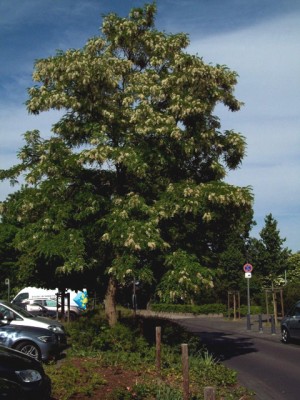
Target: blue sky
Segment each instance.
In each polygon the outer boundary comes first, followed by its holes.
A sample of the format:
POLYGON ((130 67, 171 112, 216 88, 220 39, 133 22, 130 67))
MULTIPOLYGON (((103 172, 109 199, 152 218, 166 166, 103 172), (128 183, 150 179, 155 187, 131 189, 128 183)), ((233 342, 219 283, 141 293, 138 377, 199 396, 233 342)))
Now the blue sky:
MULTIPOLYGON (((188 52, 197 54, 209 63, 225 64, 240 75, 235 95, 246 104, 239 113, 231 113, 221 107, 216 110, 224 129, 233 129, 244 134, 248 145, 246 157, 240 169, 229 174, 227 182, 241 186, 252 186, 255 198, 254 209, 257 225, 251 234, 256 237, 264 225, 264 217, 270 212, 278 222, 281 237, 286 239, 285 245, 295 252, 300 250, 300 73, 300 1, 292 0, 157 0, 158 13, 156 19, 157 29, 171 33, 184 32, 189 34, 191 42, 188 52)), ((27 88, 32 85, 31 76, 35 60, 54 55, 57 49, 80 48, 85 44, 88 38, 99 34, 103 14, 113 12, 126 17, 132 7, 142 6, 146 1, 116 0, 1 0, 0 8, 0 168, 7 168, 17 163, 16 153, 23 143, 23 135, 27 130, 39 129, 43 137, 49 135, 51 126, 59 117, 54 111, 36 116, 28 116, 24 103, 27 98, 27 88)), ((13 190, 6 181, 0 184, 0 202, 13 190)))

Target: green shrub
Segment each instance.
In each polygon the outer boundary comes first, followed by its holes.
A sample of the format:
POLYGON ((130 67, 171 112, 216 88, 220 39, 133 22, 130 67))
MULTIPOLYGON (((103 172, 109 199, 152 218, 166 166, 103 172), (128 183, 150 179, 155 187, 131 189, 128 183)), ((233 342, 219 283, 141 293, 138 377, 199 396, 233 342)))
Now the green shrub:
POLYGON ((151 304, 151 311, 162 312, 184 313, 201 314, 207 315, 210 314, 226 314, 227 309, 225 305, 216 303, 212 304, 197 305, 193 305, 165 304, 151 304))
MULTIPOLYGON (((258 315, 262 313, 262 307, 260 306, 252 306, 251 305, 250 310, 251 315, 258 315)), ((246 316, 248 312, 248 307, 245 305, 244 305, 240 307, 240 310, 241 316, 246 316)))
POLYGON ((146 341, 135 331, 130 329, 130 327, 123 325, 125 324, 117 323, 114 327, 102 330, 101 334, 97 335, 92 342, 92 347, 97 350, 105 351, 112 350, 117 352, 120 351, 127 351, 131 352, 134 351, 138 351, 142 348, 147 345, 146 341))
POLYGON ((53 396, 62 400, 68 400, 73 394, 81 394, 89 397, 97 387, 107 384, 106 382, 99 374, 93 372, 97 366, 97 361, 86 363, 83 369, 79 368, 72 363, 72 359, 68 359, 63 363, 62 363, 58 369, 56 365, 44 365, 45 370, 51 379, 53 390, 53 396), (89 373, 85 373, 85 370, 89 370, 89 373))
MULTIPOLYGON (((247 392, 237 386, 236 373, 226 368, 211 356, 202 345, 201 341, 198 336, 188 332, 182 327, 170 320, 158 318, 127 317, 120 320, 112 329, 98 312, 93 312, 66 326, 72 347, 68 352, 66 361, 58 368, 54 365, 47 366, 47 371, 53 383, 55 396, 62 400, 71 398, 76 392, 88 396, 100 385, 106 384, 104 380, 95 374, 96 366, 104 368, 110 366, 128 370, 140 371, 140 376, 148 376, 129 389, 120 387, 111 393, 111 400, 129 400, 133 399, 148 400, 176 400, 182 398, 180 381, 182 376, 181 343, 187 343, 189 347, 190 378, 192 387, 191 400, 198 400, 203 398, 203 387, 208 386, 216 386, 219 397, 229 399, 240 398, 247 392), (161 382, 158 383, 155 371, 155 331, 157 326, 161 326, 162 339, 161 382), (76 357, 77 361, 82 356, 83 366, 79 368, 71 361, 76 357)), ((206 306, 210 311, 214 308, 206 306)))

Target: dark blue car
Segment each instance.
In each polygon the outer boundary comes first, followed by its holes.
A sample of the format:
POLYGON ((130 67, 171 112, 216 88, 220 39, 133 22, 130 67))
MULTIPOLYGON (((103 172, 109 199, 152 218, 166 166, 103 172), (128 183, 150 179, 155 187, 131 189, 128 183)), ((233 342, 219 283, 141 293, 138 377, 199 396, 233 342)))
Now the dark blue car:
POLYGON ((281 324, 282 342, 284 343, 288 343, 292 340, 294 339, 299 340, 300 338, 300 301, 296 302, 292 307, 282 319, 281 324))
POLYGON ((0 399, 11 400, 49 400, 51 397, 51 382, 49 378, 45 373, 42 364, 36 360, 26 355, 14 350, 0 346, 0 399))

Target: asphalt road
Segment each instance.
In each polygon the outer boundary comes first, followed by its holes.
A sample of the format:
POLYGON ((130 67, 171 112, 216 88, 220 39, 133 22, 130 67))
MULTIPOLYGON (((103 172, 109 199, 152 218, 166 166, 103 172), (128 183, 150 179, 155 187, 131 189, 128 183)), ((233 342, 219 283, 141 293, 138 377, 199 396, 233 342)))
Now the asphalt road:
POLYGON ((300 344, 295 343, 286 345, 281 342, 280 332, 280 328, 276 328, 276 333, 271 333, 271 327, 263 326, 263 333, 259 327, 258 322, 253 321, 251 325, 251 330, 247 330, 246 320, 230 321, 221 317, 195 317, 182 319, 176 318, 177 322, 184 326, 190 331, 200 336, 210 352, 227 366, 232 369, 238 371, 238 380, 243 386, 247 387, 255 392, 257 400, 300 400, 300 344))

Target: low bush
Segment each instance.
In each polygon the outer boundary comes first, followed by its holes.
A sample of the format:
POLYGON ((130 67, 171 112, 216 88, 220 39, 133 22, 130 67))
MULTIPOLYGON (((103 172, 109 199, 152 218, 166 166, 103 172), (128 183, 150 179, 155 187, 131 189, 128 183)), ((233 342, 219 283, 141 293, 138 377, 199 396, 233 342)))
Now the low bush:
MULTIPOLYGON (((261 306, 252 306, 251 305, 250 310, 251 315, 258 315, 262 313, 263 311, 261 306)), ((243 305, 243 306, 240 307, 240 310, 241 316, 246 316, 248 312, 248 307, 243 305)))
POLYGON ((225 305, 216 303, 212 304, 197 305, 167 304, 151 304, 151 311, 162 312, 187 313, 208 315, 209 314, 226 314, 227 308, 225 305))
POLYGON ((181 343, 188 343, 189 353, 191 400, 198 400, 203 399, 203 391, 205 386, 216 386, 218 395, 231 399, 238 399, 247 393, 246 389, 238 387, 235 372, 230 370, 213 358, 203 347, 199 338, 187 332, 181 327, 171 321, 151 318, 129 317, 121 319, 116 326, 110 329, 100 312, 95 311, 84 316, 77 321, 65 325, 70 338, 71 348, 67 353, 66 359, 59 365, 46 365, 45 368, 53 383, 53 396, 58 399, 65 400, 84 396, 88 397, 97 390, 103 391, 102 384, 106 388, 110 383, 104 379, 99 371, 113 370, 134 372, 138 378, 130 385, 126 384, 112 387, 105 399, 116 400, 120 399, 159 400, 173 400, 182 399, 182 374, 181 343), (160 326, 162 335, 161 371, 156 371, 155 326, 160 326))

